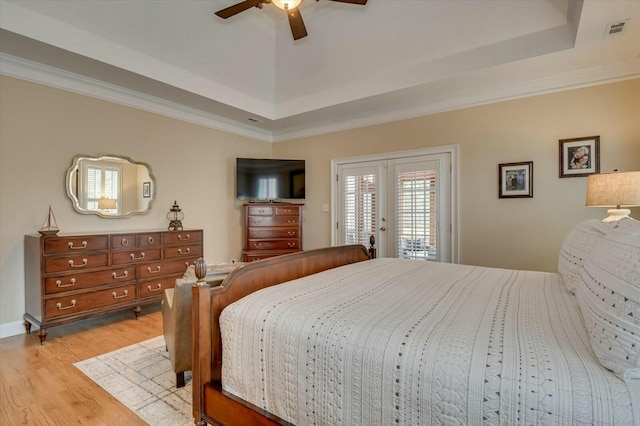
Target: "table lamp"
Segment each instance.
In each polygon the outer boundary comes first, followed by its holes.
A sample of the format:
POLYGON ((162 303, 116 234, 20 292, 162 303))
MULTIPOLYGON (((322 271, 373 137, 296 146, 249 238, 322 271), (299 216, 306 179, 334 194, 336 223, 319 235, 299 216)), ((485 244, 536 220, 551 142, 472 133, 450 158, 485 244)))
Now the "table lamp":
POLYGON ((589 175, 586 202, 586 206, 595 207, 616 207, 608 210, 609 216, 601 221, 604 222, 614 222, 625 218, 629 218, 630 210, 622 207, 640 206, 640 171, 634 171, 630 172, 618 172, 589 175))

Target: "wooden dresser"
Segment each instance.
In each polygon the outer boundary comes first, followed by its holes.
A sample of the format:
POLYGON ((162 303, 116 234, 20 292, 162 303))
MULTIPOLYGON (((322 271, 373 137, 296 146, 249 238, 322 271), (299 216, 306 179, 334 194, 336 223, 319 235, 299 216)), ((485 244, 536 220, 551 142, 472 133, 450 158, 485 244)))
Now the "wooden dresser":
POLYGON ((43 344, 50 327, 116 311, 133 308, 136 318, 141 311, 141 306, 161 301, 165 289, 174 287, 175 279, 182 277, 187 267, 203 255, 203 230, 185 230, 181 231, 159 231, 53 236, 25 235, 25 326, 29 334, 32 323, 40 327, 39 337, 43 344))
POLYGON ((302 204, 256 203, 244 204, 245 211, 246 239, 245 249, 243 253, 243 261, 248 262, 294 252, 302 251, 302 237, 301 214, 302 204))

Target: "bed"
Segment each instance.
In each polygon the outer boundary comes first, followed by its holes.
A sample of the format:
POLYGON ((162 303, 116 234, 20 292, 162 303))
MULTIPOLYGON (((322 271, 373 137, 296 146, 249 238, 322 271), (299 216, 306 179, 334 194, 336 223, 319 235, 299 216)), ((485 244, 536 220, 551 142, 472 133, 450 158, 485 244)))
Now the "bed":
POLYGON ((193 288, 193 414, 197 424, 368 424, 372 425, 483 424, 640 424, 640 226, 637 221, 624 220, 613 225, 590 220, 577 225, 566 238, 559 255, 559 273, 511 270, 401 259, 374 259, 364 246, 347 246, 306 251, 240 266, 218 287, 201 286, 193 288))

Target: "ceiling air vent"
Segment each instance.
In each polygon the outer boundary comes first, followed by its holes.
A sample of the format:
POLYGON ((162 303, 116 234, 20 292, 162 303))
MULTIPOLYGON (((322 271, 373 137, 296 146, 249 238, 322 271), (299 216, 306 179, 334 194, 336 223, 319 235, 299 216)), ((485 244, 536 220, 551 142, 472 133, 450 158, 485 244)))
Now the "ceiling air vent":
POLYGON ((604 38, 618 37, 618 36, 622 35, 623 31, 628 24, 629 19, 623 20, 608 24, 605 31, 604 38))

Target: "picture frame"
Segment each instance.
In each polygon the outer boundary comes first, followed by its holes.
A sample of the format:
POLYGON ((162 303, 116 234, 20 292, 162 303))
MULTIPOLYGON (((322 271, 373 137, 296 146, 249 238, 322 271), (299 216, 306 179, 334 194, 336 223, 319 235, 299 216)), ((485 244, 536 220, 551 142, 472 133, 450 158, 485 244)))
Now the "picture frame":
POLYGON ((499 164, 499 198, 533 198, 533 161, 522 162, 506 163, 499 164))
POLYGON ((143 182, 143 186, 142 191, 143 198, 150 198, 151 196, 151 182, 143 182))
POLYGON ((600 156, 599 152, 600 136, 589 136, 576 138, 559 140, 559 178, 574 177, 583 177, 600 172, 600 156))

